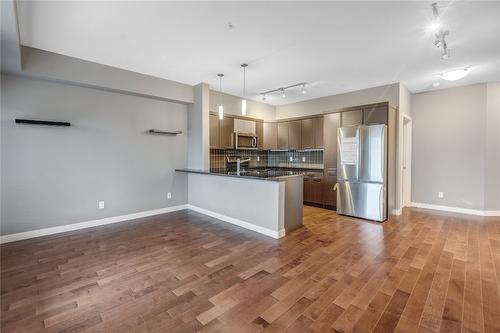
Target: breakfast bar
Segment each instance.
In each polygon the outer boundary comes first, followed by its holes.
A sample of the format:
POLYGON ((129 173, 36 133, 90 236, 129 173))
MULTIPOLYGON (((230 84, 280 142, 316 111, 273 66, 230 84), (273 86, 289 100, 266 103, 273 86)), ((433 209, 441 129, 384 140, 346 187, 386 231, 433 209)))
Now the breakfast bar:
POLYGON ((199 212, 219 219, 263 234, 275 238, 281 238, 287 232, 302 226, 303 194, 303 178, 301 172, 279 171, 251 172, 234 173, 221 170, 176 169, 176 172, 188 173, 188 196, 189 208, 199 212))

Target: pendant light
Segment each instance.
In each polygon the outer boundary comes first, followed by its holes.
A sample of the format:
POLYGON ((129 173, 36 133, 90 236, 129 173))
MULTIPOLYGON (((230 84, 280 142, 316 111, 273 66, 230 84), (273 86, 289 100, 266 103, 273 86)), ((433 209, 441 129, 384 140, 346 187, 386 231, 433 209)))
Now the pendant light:
MULTIPOLYGON (((219 104, 218 109, 218 116, 220 120, 222 120, 224 116, 223 105, 221 104, 219 104)), ((222 93, 222 79, 224 76, 224 74, 220 74, 222 73, 216 75, 219 77, 219 91, 221 95, 222 93)), ((222 99, 221 97, 220 100, 222 99)))
POLYGON ((241 113, 244 117, 246 114, 247 102, 245 98, 246 78, 246 66, 247 68, 248 64, 241 64, 241 66, 243 69, 243 93, 242 97, 243 97, 241 104, 241 113))

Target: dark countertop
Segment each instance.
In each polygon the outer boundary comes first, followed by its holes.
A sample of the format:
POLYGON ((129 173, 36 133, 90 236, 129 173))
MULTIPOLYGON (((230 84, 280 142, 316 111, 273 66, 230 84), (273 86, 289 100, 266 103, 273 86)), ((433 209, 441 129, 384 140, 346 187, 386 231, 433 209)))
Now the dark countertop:
POLYGON ((177 172, 193 173, 211 175, 231 177, 239 178, 252 179, 264 180, 269 181, 284 181, 290 177, 302 176, 304 173, 304 171, 287 170, 279 169, 268 168, 264 169, 258 169, 242 170, 238 176, 235 171, 231 171, 224 169, 213 169, 209 170, 195 169, 189 169, 185 168, 183 169, 176 169, 177 172))
POLYGON ((306 172, 322 172, 325 170, 322 168, 308 168, 290 167, 253 167, 247 169, 254 170, 270 170, 268 169, 275 170, 287 171, 306 172))

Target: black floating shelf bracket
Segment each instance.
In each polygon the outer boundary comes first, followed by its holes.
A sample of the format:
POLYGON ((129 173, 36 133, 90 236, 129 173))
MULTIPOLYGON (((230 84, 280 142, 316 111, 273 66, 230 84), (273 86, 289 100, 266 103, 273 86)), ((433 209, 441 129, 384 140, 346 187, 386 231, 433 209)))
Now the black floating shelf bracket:
POLYGON ((70 122, 50 121, 34 120, 30 119, 15 119, 15 123, 20 124, 42 125, 57 126, 71 126, 71 124, 70 122))
POLYGON ((182 134, 182 131, 175 131, 165 130, 155 129, 151 129, 147 131, 152 134, 165 135, 175 135, 182 134))

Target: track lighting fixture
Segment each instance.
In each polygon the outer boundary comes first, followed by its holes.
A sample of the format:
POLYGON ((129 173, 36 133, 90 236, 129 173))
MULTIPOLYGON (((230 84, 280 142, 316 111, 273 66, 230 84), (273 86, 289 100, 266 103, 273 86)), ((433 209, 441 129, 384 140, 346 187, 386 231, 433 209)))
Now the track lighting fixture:
POLYGON ((449 59, 449 52, 447 44, 446 38, 449 34, 449 30, 443 30, 442 27, 437 6, 437 3, 433 3, 432 6, 434 20, 430 27, 435 33, 435 38, 434 45, 438 48, 442 48, 441 58, 447 60, 445 59, 449 59))
POLYGON ((306 94, 307 92, 306 88, 307 82, 303 82, 299 83, 274 89, 259 93, 262 97, 262 100, 265 101, 268 94, 279 92, 283 98, 286 98, 286 90, 289 89, 301 86, 301 92, 302 94, 306 94))

